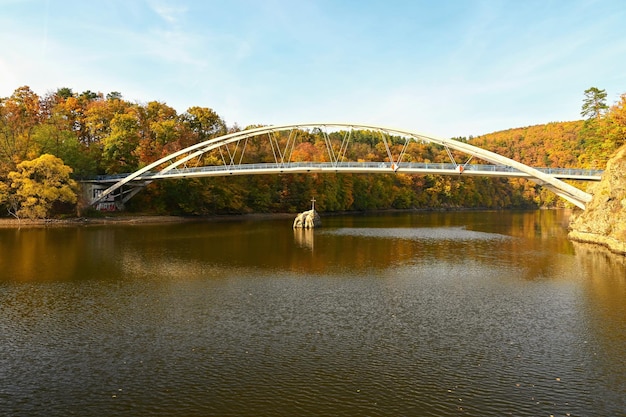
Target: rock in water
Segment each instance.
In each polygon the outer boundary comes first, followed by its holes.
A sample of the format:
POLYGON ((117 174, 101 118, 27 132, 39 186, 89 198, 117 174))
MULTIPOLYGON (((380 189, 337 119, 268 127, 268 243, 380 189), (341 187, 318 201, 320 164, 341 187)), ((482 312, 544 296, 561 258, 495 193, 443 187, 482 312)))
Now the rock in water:
POLYGON ((582 242, 599 244, 607 247, 613 252, 626 254, 626 146, 622 146, 618 151, 609 161, 600 183, 594 187, 592 201, 588 203, 584 212, 572 219, 570 226, 569 237, 573 240, 582 242))
POLYGON ((321 227, 321 219, 318 213, 314 210, 310 210, 298 214, 293 223, 293 228, 304 228, 309 229, 314 228, 321 227))

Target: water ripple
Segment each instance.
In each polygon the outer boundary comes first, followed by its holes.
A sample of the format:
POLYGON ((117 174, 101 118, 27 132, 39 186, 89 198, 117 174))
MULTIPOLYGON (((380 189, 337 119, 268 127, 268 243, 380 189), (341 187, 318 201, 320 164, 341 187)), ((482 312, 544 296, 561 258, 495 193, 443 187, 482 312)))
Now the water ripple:
POLYGON ((261 234, 262 246, 240 244, 242 263, 228 262, 221 240, 194 253, 191 243, 167 233, 167 243, 140 240, 115 258, 123 266, 124 275, 70 281, 2 282, 0 289, 0 414, 10 416, 293 416, 503 416, 624 415, 626 381, 623 348, 626 338, 624 323, 624 268, 601 258, 588 259, 542 249, 544 242, 456 228, 350 228, 315 231, 315 250, 281 251, 293 242, 291 232, 261 234), (381 251, 403 256, 378 268, 355 268, 381 251), (264 255, 276 250, 286 261, 255 268, 260 252, 264 255), (317 256, 330 270, 301 267, 317 256), (397 237, 408 240, 408 245, 394 245, 397 237), (301 266, 292 270, 290 262, 301 266))

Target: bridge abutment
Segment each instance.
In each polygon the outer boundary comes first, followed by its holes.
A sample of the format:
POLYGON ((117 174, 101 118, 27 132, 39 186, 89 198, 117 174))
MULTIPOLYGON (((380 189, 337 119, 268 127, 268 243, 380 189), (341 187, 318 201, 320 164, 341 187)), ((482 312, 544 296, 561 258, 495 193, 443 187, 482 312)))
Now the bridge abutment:
POLYGON ((93 182, 82 182, 81 184, 83 201, 92 201, 96 200, 99 202, 93 206, 96 210, 105 212, 120 211, 124 209, 124 203, 116 200, 115 195, 111 193, 106 195, 100 199, 100 198, 103 193, 109 186, 108 184, 104 184, 93 182))

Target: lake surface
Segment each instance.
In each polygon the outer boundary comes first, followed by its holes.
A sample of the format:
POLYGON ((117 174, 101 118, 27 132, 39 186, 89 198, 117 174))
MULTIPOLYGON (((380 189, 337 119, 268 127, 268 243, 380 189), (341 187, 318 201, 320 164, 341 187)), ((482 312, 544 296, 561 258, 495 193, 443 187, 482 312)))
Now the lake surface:
POLYGON ((562 211, 520 212, 407 213, 360 216, 322 217, 324 228, 313 231, 292 231, 290 219, 169 224, 0 229, 0 415, 13 416, 512 416, 626 416, 626 263, 625 259, 566 240, 567 213, 562 211))

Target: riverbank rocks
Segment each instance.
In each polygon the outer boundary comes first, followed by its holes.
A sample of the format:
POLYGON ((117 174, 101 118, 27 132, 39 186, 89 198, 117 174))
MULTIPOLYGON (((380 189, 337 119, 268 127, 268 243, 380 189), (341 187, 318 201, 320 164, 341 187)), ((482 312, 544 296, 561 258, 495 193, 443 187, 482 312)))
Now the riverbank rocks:
POLYGON ((597 244, 605 246, 614 252, 626 255, 626 145, 621 147, 618 151, 609 161, 600 183, 596 185, 592 191, 593 196, 591 202, 587 204, 586 210, 578 215, 573 217, 570 226, 569 238, 576 241, 597 244))
POLYGON ((293 226, 294 229, 299 228, 303 228, 310 229, 314 228, 321 227, 321 219, 318 213, 314 210, 310 210, 298 214, 294 221, 293 226))

